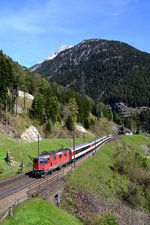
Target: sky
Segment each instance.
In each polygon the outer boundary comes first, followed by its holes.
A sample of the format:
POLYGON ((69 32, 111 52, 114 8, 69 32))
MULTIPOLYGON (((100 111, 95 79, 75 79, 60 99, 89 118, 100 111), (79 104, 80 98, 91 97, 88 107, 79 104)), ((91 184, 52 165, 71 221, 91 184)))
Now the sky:
POLYGON ((75 45, 86 39, 97 38, 111 40, 115 40, 125 42, 142 51, 150 52, 150 0, 0 0, 0 49, 6 54, 23 66, 30 67, 37 63, 42 61, 62 45, 75 45))

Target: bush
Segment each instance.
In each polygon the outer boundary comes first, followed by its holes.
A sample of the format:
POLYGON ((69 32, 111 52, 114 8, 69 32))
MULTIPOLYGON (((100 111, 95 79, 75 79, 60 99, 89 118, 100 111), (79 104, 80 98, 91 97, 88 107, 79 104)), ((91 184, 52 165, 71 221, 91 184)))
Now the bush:
POLYGON ((135 134, 138 134, 136 135, 140 134, 139 130, 138 128, 135 134))
POLYGON ((90 123, 87 117, 84 122, 84 125, 86 129, 89 129, 90 125, 90 123))
POLYGON ((147 188, 145 192, 146 192, 146 198, 148 202, 149 208, 150 206, 150 187, 148 188, 147 188))
POLYGON ((128 147, 124 146, 120 146, 116 151, 114 155, 113 156, 113 164, 112 169, 122 175, 125 175, 129 180, 128 185, 127 183, 126 187, 120 188, 118 195, 131 206, 134 207, 142 206, 147 208, 148 202, 148 198, 149 194, 146 195, 146 191, 144 191, 150 187, 150 170, 148 166, 148 161, 147 159, 142 157, 131 149, 130 150, 128 145, 128 147))
POLYGON ((136 207, 139 203, 138 193, 138 189, 136 185, 134 183, 130 182, 129 182, 126 187, 127 187, 127 190, 126 191, 122 191, 122 196, 121 196, 123 200, 128 202, 129 204, 130 205, 134 207, 136 207))
POLYGON ((65 123, 67 128, 72 131, 74 130, 74 126, 72 117, 69 115, 67 118, 66 123, 65 123))
POLYGON ((47 133, 51 133, 51 120, 49 119, 47 123, 46 128, 47 133))
POLYGON ((124 146, 124 147, 117 148, 115 153, 113 156, 113 164, 112 168, 118 172, 122 175, 127 175, 131 180, 135 180, 137 181, 141 176, 141 172, 142 174, 142 176, 150 172, 150 170, 148 170, 148 160, 145 158, 141 157, 139 153, 134 152, 133 150, 128 148, 129 147, 124 146))
POLYGON ((112 213, 108 212, 102 215, 97 215, 93 216, 89 224, 92 225, 117 225, 117 223, 116 219, 112 213))

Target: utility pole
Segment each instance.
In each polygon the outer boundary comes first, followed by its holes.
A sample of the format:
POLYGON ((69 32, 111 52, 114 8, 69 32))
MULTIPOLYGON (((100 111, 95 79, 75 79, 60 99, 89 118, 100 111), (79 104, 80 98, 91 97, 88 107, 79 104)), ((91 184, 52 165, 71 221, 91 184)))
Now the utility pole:
POLYGON ((24 93, 24 111, 26 106, 26 101, 25 96, 26 98, 25 90, 24 93))
POLYGON ((83 132, 83 143, 85 143, 85 134, 83 132))
POLYGON ((96 152, 96 137, 95 139, 95 154, 96 152))
POLYGON ((21 160, 20 167, 20 173, 24 172, 23 171, 23 162, 22 151, 21 149, 20 156, 20 162, 21 160))
POLYGON ((74 158, 74 169, 75 167, 75 133, 73 133, 73 146, 74 158))
POLYGON ((38 157, 39 155, 39 135, 37 133, 38 139, 38 157))

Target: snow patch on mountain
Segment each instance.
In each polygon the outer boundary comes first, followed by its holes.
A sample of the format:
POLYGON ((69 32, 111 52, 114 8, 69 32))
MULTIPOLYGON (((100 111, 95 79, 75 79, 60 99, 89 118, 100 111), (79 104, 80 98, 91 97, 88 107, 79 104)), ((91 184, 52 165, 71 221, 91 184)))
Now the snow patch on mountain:
POLYGON ((72 46, 63 45, 58 49, 45 60, 46 61, 54 59, 59 53, 63 51, 72 47, 72 46))
POLYGON ((41 68, 41 64, 43 62, 38 63, 31 67, 30 70, 32 72, 39 68, 40 66, 41 68))
POLYGON ((31 73, 32 72, 39 68, 40 66, 41 68, 41 64, 45 61, 53 60, 59 53, 65 50, 74 47, 72 46, 63 45, 59 48, 47 58, 43 61, 36 64, 30 68, 31 73))

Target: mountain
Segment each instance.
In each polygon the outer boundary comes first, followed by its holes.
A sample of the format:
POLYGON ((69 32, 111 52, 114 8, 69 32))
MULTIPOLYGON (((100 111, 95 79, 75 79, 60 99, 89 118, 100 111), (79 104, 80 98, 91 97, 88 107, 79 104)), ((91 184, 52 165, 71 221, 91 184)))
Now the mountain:
POLYGON ((101 100, 108 104, 113 104, 117 102, 123 102, 130 106, 150 106, 150 90, 149 86, 150 82, 150 54, 141 51, 125 43, 117 41, 111 41, 100 39, 89 39, 91 40, 86 40, 71 48, 65 50, 61 52, 51 60, 44 61, 35 71, 48 78, 49 81, 55 81, 65 87, 69 87, 84 94, 86 94, 96 100, 101 100))
POLYGON ((40 62, 31 67, 30 70, 32 72, 36 70, 41 67, 41 64, 46 61, 52 60, 53 59, 61 52, 72 47, 72 46, 63 45, 53 53, 47 58, 42 62, 40 62))

